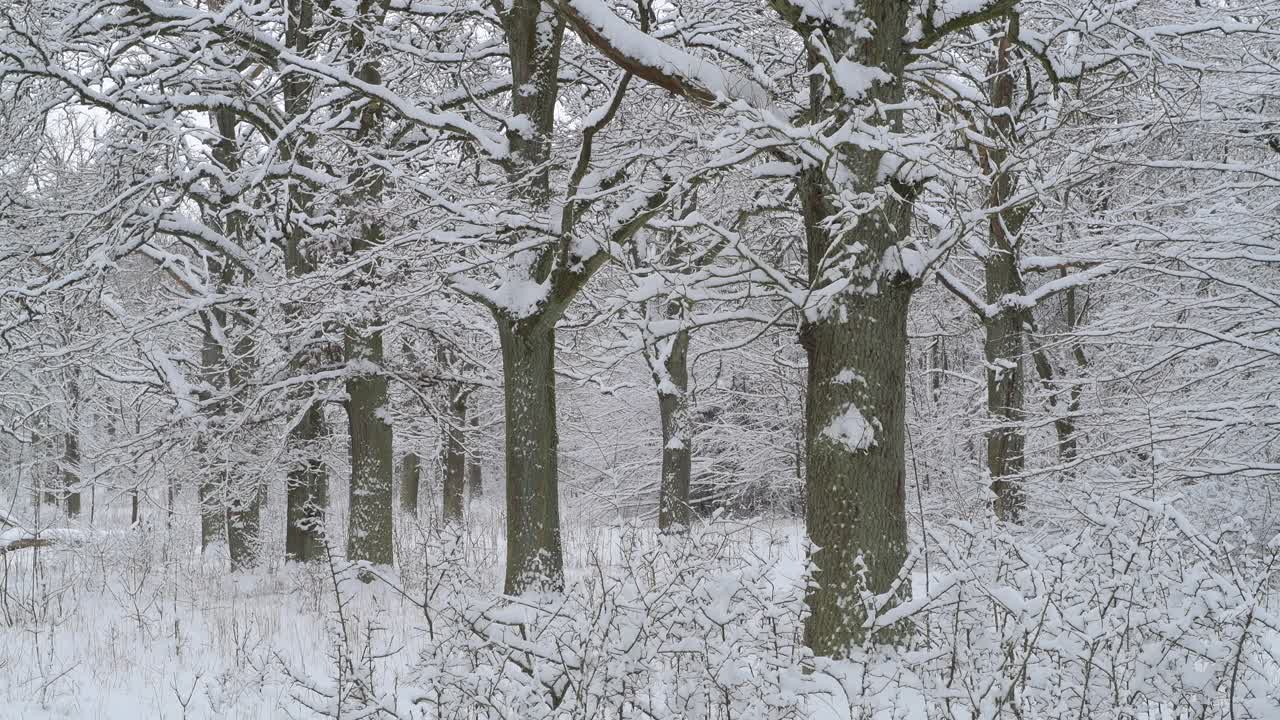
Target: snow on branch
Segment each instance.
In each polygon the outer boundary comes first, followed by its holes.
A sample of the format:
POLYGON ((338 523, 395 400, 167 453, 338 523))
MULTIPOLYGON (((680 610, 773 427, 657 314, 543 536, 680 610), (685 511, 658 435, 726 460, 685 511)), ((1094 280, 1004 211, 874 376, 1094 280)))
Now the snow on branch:
POLYGON ((561 0, 560 9, 582 39, 599 50, 625 70, 675 94, 706 103, 741 101, 757 109, 768 108, 771 99, 766 90, 756 81, 733 74, 710 61, 664 43, 632 26, 617 15, 601 0, 561 0))

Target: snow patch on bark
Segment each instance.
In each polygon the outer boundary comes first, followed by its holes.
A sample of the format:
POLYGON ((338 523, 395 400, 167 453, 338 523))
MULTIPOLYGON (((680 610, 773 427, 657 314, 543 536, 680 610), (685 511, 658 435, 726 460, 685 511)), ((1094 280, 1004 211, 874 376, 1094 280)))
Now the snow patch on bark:
POLYGON ((832 379, 832 383, 838 385, 849 385, 857 382, 865 385, 865 379, 858 373, 848 368, 844 368, 832 379))
POLYGON ((862 414, 854 404, 850 403, 845 408, 843 412, 834 418, 822 431, 822 435, 838 445, 846 448, 852 452, 863 452, 876 445, 876 438, 874 429, 871 422, 862 414))

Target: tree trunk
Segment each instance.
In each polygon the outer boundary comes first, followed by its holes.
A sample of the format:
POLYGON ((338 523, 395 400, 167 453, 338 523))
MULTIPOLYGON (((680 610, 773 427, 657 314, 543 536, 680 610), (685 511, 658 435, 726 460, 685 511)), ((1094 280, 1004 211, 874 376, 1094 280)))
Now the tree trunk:
MULTIPOLYGON (((884 287, 878 295, 848 296, 834 315, 847 313, 846 320, 829 319, 808 325, 803 339, 809 360, 806 400, 806 526, 809 539, 816 547, 811 556, 814 586, 806 594, 810 615, 805 624, 805 642, 817 656, 841 657, 868 638, 864 624, 868 616, 860 594, 865 590, 880 596, 891 590, 908 555, 905 507, 905 383, 907 352, 906 323, 911 287, 884 287)), ((904 596, 909 593, 909 586, 898 591, 904 596)), ((893 640, 892 630, 881 639, 893 640)))
POLYGON ((461 523, 463 518, 466 477, 466 452, 463 436, 466 420, 466 399, 456 391, 450 392, 448 403, 452 416, 442 422, 442 448, 441 455, 443 500, 442 505, 444 523, 461 523))
POLYGON ((79 422, 79 390, 76 382, 73 378, 68 384, 69 400, 67 407, 67 421, 68 425, 64 438, 64 446, 62 492, 65 499, 65 509, 69 518, 78 518, 81 512, 81 494, 79 488, 81 477, 80 467, 81 462, 79 422))
POLYGON ((688 382, 687 355, 690 334, 683 329, 670 342, 670 349, 661 360, 665 376, 658 378, 658 395, 662 429, 662 469, 659 502, 659 529, 663 532, 677 531, 681 528, 688 528, 690 521, 690 499, 692 426, 687 393, 688 382))
MULTIPOLYGON (((547 282, 552 289, 547 305, 523 317, 511 317, 505 309, 494 310, 503 358, 504 383, 507 532, 507 564, 504 588, 507 595, 562 591, 564 584, 558 504, 558 446, 554 364, 556 322, 580 286, 573 279, 583 279, 591 273, 553 269, 557 262, 556 253, 544 249, 517 259, 516 271, 535 283, 547 282)), ((564 18, 553 4, 539 0, 512 0, 500 14, 509 52, 512 86, 519 89, 511 97, 512 114, 523 119, 528 126, 508 129, 511 157, 506 174, 515 187, 512 200, 523 204, 534 213, 553 212, 550 174, 564 18)), ((571 222, 562 224, 562 232, 573 226, 571 222)))
POLYGON ((419 456, 415 453, 407 453, 401 461, 400 490, 401 506, 402 512, 416 517, 419 499, 420 467, 419 456))
POLYGON ((57 503, 57 497, 53 490, 53 484, 45 459, 51 456, 52 449, 49 445, 50 436, 42 432, 46 427, 43 417, 38 415, 35 421, 36 427, 31 431, 32 461, 32 469, 33 509, 38 510, 40 505, 53 505, 57 503))
MULTIPOLYGON (((373 316, 348 325, 345 334, 345 348, 350 376, 346 382, 351 461, 350 506, 347 559, 386 565, 393 564, 393 473, 393 430, 387 421, 388 403, 388 383, 384 368, 384 349, 380 318, 373 316)), ((373 252, 384 243, 382 222, 378 214, 386 179, 380 169, 364 163, 349 175, 353 190, 348 199, 359 218, 359 232, 351 241, 352 256, 373 252)), ((372 86, 382 85, 377 50, 366 45, 368 22, 381 22, 382 5, 360 4, 361 11, 367 15, 351 25, 348 49, 360 62, 356 77, 372 86)), ((358 111, 357 143, 382 141, 384 122, 381 103, 372 102, 363 104, 358 111)), ((354 276, 354 282, 371 292, 379 286, 379 262, 369 257, 364 268, 354 276)), ((372 309, 376 310, 377 300, 361 298, 372 309)))
POLYGON ((479 421, 478 414, 473 411, 470 421, 471 432, 469 433, 467 458, 468 462, 468 483, 471 500, 483 497, 482 457, 480 452, 479 421))
POLYGON ((323 559, 328 482, 327 468, 321 456, 321 440, 327 435, 322 405, 311 401, 299 421, 290 431, 285 443, 290 453, 290 465, 286 482, 286 530, 285 547, 286 559, 301 562, 313 562, 323 559))
POLYGON ((227 535, 229 553, 232 570, 250 569, 257 564, 260 549, 261 507, 264 493, 260 484, 256 480, 247 488, 235 489, 226 509, 227 535))
POLYGON ((381 369, 384 361, 381 332, 372 333, 367 337, 360 337, 355 329, 349 329, 347 335, 347 357, 356 362, 361 360, 374 364, 374 371, 347 379, 346 386, 348 398, 346 405, 350 438, 351 476, 350 484, 347 559, 355 561, 366 561, 387 566, 393 563, 393 506, 392 502, 393 446, 392 428, 383 419, 388 401, 387 380, 381 369))
MULTIPOLYGON (((318 561, 324 558, 325 526, 328 498, 328 470, 321 458, 321 441, 327 434, 323 407, 311 398, 304 398, 307 405, 299 422, 291 428, 285 441, 290 458, 286 490, 286 559, 302 562, 318 561)), ((306 225, 310 218, 314 195, 305 178, 292 179, 289 196, 289 221, 286 234, 285 267, 288 278, 302 278, 313 270, 313 263, 303 248, 307 236, 306 225)), ((287 0, 286 6, 289 19, 285 42, 299 56, 308 57, 312 39, 313 8, 311 0, 287 0)), ((300 119, 310 110, 315 80, 307 73, 289 73, 282 80, 285 116, 292 122, 300 119)), ((290 369, 297 374, 305 374, 319 356, 312 332, 302 336, 311 340, 291 349, 290 369)), ((306 152, 313 138, 292 136, 282 145, 285 156, 302 168, 311 168, 311 159, 306 152)), ((286 302, 285 311, 290 320, 300 324, 305 319, 303 305, 286 302)))
MULTIPOLYGON (((226 497, 227 538, 231 567, 235 570, 253 568, 258 562, 261 543, 261 514, 265 493, 265 489, 253 466, 251 453, 244 453, 234 459, 228 470, 226 497), (248 474, 248 481, 237 478, 248 474)), ((234 356, 228 364, 228 380, 233 396, 231 405, 239 415, 248 412, 244 399, 250 380, 255 354, 255 345, 251 336, 246 332, 235 339, 234 356)), ((253 437, 243 437, 238 444, 247 444, 253 442, 253 437)))
POLYGON ((994 510, 998 520, 1019 523, 1025 508, 1025 497, 1020 476, 1024 468, 1024 353, 1025 311, 999 302, 1007 295, 1021 295, 1026 292, 1019 267, 1020 232, 1026 210, 1007 207, 1015 191, 1016 177, 1008 166, 1009 148, 1013 144, 1014 77, 1009 64, 1010 42, 1006 36, 997 41, 996 54, 991 65, 990 97, 992 106, 1000 110, 990 119, 990 130, 998 136, 996 146, 980 148, 979 155, 985 173, 990 177, 989 206, 1001 209, 989 217, 987 256, 984 261, 986 302, 997 309, 997 314, 984 320, 987 397, 987 412, 996 425, 986 435, 987 465, 995 498, 994 510))
POLYGON ((558 502, 558 450, 554 363, 555 341, 554 325, 536 316, 515 322, 497 317, 503 359, 505 408, 507 540, 506 594, 515 595, 531 592, 559 592, 564 585, 558 502))
MULTIPOLYGON (((206 427, 197 437, 197 451, 201 455, 203 468, 198 489, 198 499, 201 521, 201 550, 207 550, 213 543, 226 541, 226 501, 225 496, 227 479, 220 453, 210 446, 212 428, 206 427)), ((201 375, 206 388, 200 394, 200 399, 205 404, 206 426, 214 425, 220 414, 219 410, 211 405, 214 391, 222 387, 223 359, 222 349, 213 331, 213 323, 220 322, 217 309, 207 312, 203 318, 201 361, 201 375)), ((210 275, 217 275, 217 268, 211 268, 210 275)))
MULTIPOLYGON (((1067 412, 1063 420, 1064 425, 1060 437, 1060 458, 1063 463, 1074 463, 1078 453, 1078 439, 1076 434, 1075 419, 1080 409, 1083 392, 1083 385, 1077 381, 1071 387, 1067 412)), ((1076 288, 1069 288, 1065 295, 1066 322, 1069 331, 1074 334, 1078 328, 1088 305, 1087 298, 1083 308, 1077 308, 1076 288)), ((1077 337, 1072 338, 1072 355, 1077 371, 1082 375, 1088 368, 1089 362, 1082 345, 1077 337)))
MULTIPOLYGON (((998 520, 1019 523, 1025 507, 1025 497, 1020 478, 1024 468, 1025 437, 1023 427, 1025 415, 1024 394, 1023 329, 1020 312, 1006 311, 985 322, 985 338, 984 349, 986 361, 987 412, 996 425, 986 432, 987 464, 991 479, 991 489, 995 495, 994 510, 998 520)), ((989 259, 987 279, 990 294, 994 276, 989 259)))
MULTIPOLYGON (((886 178, 882 151, 846 145, 839 150, 841 175, 834 178, 822 167, 807 169, 797 177, 804 224, 809 287, 830 299, 807 310, 799 338, 808 358, 806 393, 806 529, 811 543, 812 584, 806 594, 805 644, 818 656, 839 658, 866 641, 896 642, 906 630, 900 623, 871 637, 864 626, 871 612, 861 593, 884 597, 887 607, 910 595, 910 582, 894 587, 908 554, 905 502, 905 384, 908 343, 906 332, 909 301, 919 279, 909 272, 901 250, 910 233, 911 203, 919 187, 893 175, 886 178), (847 206, 837 200, 851 193, 873 198, 874 204, 847 218, 847 206)), ((843 90, 824 81, 823 61, 815 49, 809 51, 811 111, 814 119, 827 119, 836 124, 870 122, 893 134, 903 131, 902 111, 868 111, 869 102, 893 106, 903 101, 905 63, 910 53, 904 43, 910 4, 892 0, 867 0, 851 5, 843 20, 821 24, 820 31, 832 55, 882 70, 887 77, 870 85, 863 97, 845 98, 843 90), (868 37, 849 30, 865 20, 871 29, 868 37)), ((808 32, 804 12, 798 4, 776 2, 800 33, 808 32)))

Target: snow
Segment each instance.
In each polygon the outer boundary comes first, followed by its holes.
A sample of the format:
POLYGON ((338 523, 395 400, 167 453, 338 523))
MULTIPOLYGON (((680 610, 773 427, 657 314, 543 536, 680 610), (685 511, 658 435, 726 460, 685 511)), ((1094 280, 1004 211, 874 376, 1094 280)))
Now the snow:
POLYGON ((883 3, 873 23, 853 0, 790 0, 752 5, 591 0, 395 0, 390 4, 335 0, 306 48, 278 3, 48 0, 0 21, 0 505, 0 718, 394 718, 398 720, 711 720, 1280 718, 1280 521, 1272 498, 1280 468, 1280 158, 1276 116, 1275 7, 1221 3, 1019 3, 1020 14, 978 23, 874 67, 863 43, 913 41, 1004 0, 883 3), (288 479, 302 464, 326 471, 325 559, 307 567, 283 561, 288 479), (536 506, 560 513, 536 559, 565 561, 563 590, 504 596, 507 548, 524 549, 506 514, 536 506), (259 565, 232 571, 227 537, 202 538, 201 524, 264 487, 259 565), (679 532, 657 532, 666 450, 689 453, 693 516, 679 532), (485 492, 468 492, 463 522, 442 522, 439 449, 457 439, 485 492), (997 430, 1018 435, 1022 516, 992 513, 997 430), (812 601, 827 596, 844 627, 872 638, 814 658, 812 601), (1002 34, 1017 29, 1013 105, 992 99, 1002 34), (409 451, 422 458, 417 514, 400 513, 396 469, 409 451), (346 562, 348 540, 377 540, 394 529, 391 563, 346 562), (556 340, 532 384, 518 354, 525 331, 556 340), (373 419, 394 435, 370 466, 351 469, 373 419), (344 401, 355 376, 387 380, 372 409, 344 401), (519 472, 547 460, 556 477, 530 502, 519 472), (1029 211, 1011 244, 993 242, 991 220, 1029 211), (843 342, 813 346, 806 322, 839 322, 843 342), (1011 352, 989 347, 994 319, 1023 331, 1011 352), (1022 368, 1026 392, 995 398, 993 381, 1022 368), (508 38, 513 10, 535 15, 525 37, 508 38), (61 493, 75 487, 84 509, 73 518, 61 493), (1010 172, 1012 197, 991 182, 997 169, 1010 172), (552 111, 549 128, 517 99, 552 111), (859 472, 830 476, 829 455, 859 472))
POLYGON ((892 78, 885 72, 878 68, 866 66, 846 58, 841 58, 835 63, 833 79, 848 100, 855 101, 863 99, 868 91, 877 83, 889 83, 892 78))
POLYGON ((602 0, 562 0, 562 4, 579 18, 614 51, 646 68, 652 69, 664 75, 683 79, 715 98, 727 101, 741 100, 754 107, 762 108, 769 107, 770 99, 766 90, 753 80, 732 74, 709 60, 695 56, 641 32, 618 16, 602 0))
POLYGON ((854 453, 865 452, 876 445, 876 436, 872 424, 853 403, 848 403, 840 414, 827 423, 822 430, 822 436, 838 446, 854 453))
POLYGON ((833 378, 831 382, 838 385, 848 385, 858 383, 865 385, 865 379, 858 373, 849 368, 844 368, 833 378))

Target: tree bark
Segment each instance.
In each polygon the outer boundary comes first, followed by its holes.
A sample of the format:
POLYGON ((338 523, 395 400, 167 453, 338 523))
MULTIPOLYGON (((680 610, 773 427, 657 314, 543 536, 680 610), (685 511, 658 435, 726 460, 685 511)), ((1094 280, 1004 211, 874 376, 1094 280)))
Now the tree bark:
POLYGON ((455 389, 447 400, 450 416, 442 422, 442 446, 441 457, 443 498, 442 503, 443 518, 446 523, 461 523, 463 519, 466 482, 466 450, 464 440, 467 407, 465 397, 455 389))
POLYGON ((37 511, 41 505, 53 505, 57 503, 57 497, 54 488, 56 477, 50 477, 55 471, 48 466, 46 459, 52 456, 52 436, 45 432, 49 428, 42 412, 34 420, 35 427, 31 430, 32 462, 33 509, 37 511))
POLYGON ((554 325, 534 318, 514 322, 500 316, 497 320, 503 357, 507 490, 507 560, 505 593, 515 595, 531 592, 559 592, 564 585, 562 552, 558 505, 558 445, 554 364, 555 340, 554 325))
MULTIPOLYGON (((556 323, 589 271, 570 277, 568 269, 556 266, 558 253, 544 250, 516 261, 527 266, 517 270, 535 282, 548 281, 552 289, 548 304, 522 317, 511 317, 506 309, 494 309, 503 359, 504 378, 507 556, 504 590, 509 595, 562 591, 564 584, 558 496, 558 444, 554 365, 556 323)), ((516 186, 515 197, 534 212, 551 212, 551 156, 564 19, 555 7, 541 0, 511 0, 501 17, 509 51, 512 85, 512 115, 526 119, 529 129, 513 127, 507 133, 512 158, 507 175, 516 186)), ((562 232, 571 232, 571 223, 563 223, 562 232)))
POLYGON ((62 491, 65 501, 65 509, 69 518, 78 518, 81 512, 81 494, 79 488, 81 477, 80 467, 81 463, 79 420, 79 387, 73 378, 68 385, 69 399, 67 407, 67 421, 68 425, 64 438, 63 474, 62 491))
MULTIPOLYGON (((312 398, 301 399, 307 405, 299 422, 290 429, 286 439, 290 460, 286 491, 286 558, 302 562, 318 561, 324 558, 325 527, 328 499, 328 467, 320 458, 320 441, 328 435, 323 407, 312 398)), ((304 178, 291 179, 289 198, 289 220, 286 233, 285 268, 289 279, 305 277, 315 268, 304 248, 307 234, 305 227, 313 205, 314 194, 304 178)), ((312 40, 313 6, 311 0, 286 0, 289 21, 285 39, 285 44, 300 56, 308 56, 312 40)), ((302 118, 308 111, 313 96, 314 80, 308 73, 292 72, 282 79, 284 114, 292 121, 302 118)), ((320 354, 314 333, 308 333, 301 348, 291 348, 290 370, 301 375, 315 364, 320 354)), ((312 162, 306 150, 312 140, 309 136, 291 136, 282 145, 284 155, 302 168, 311 168, 312 162)), ((295 324, 305 320, 303 307, 299 303, 291 302, 285 305, 285 313, 295 324)))
POLYGON ((997 41, 995 57, 991 63, 990 100, 995 111, 989 121, 996 144, 980 148, 979 155, 984 171, 990 178, 989 207, 1003 208, 989 217, 987 256, 984 260, 985 280, 985 298, 989 306, 997 309, 995 315, 984 320, 985 331, 984 352, 986 363, 987 411, 996 425, 988 431, 986 439, 987 464, 995 497, 994 512, 999 520, 1019 523, 1025 508, 1025 496, 1020 477, 1024 468, 1025 436, 1023 426, 1025 415, 1024 388, 1025 310, 999 302, 1007 295, 1023 295, 1026 289, 1019 268, 1020 233, 1026 210, 1007 207, 1015 190, 1016 178, 1008 163, 1014 136, 1014 76, 1009 64, 1010 40, 1006 35, 997 41))
POLYGON ((401 461, 400 489, 401 511, 416 517, 418 512, 420 473, 420 462, 417 453, 407 453, 401 461))
POLYGON ((690 498, 692 444, 692 420, 688 404, 688 382, 687 353, 690 334, 682 329, 670 342, 670 349, 664 354, 660 352, 658 357, 664 372, 656 376, 663 443, 658 525, 661 532, 674 532, 681 528, 688 528, 691 519, 690 498))
MULTIPOLYGON (((197 492, 201 522, 201 548, 204 552, 213 544, 227 539, 225 494, 227 479, 220 453, 210 445, 211 427, 219 419, 220 410, 212 404, 214 391, 223 387, 223 350, 213 331, 213 324, 219 322, 219 312, 214 308, 203 315, 202 324, 201 376, 206 389, 201 391, 200 398, 205 405, 206 426, 197 437, 197 449, 202 458, 203 467, 197 492)), ((211 266, 210 275, 216 275, 221 271, 211 266)))
MULTIPOLYGON (((384 370, 384 350, 380 319, 375 316, 348 326, 345 333, 345 349, 350 375, 346 382, 351 461, 350 508, 347 559, 389 565, 393 563, 393 430, 386 420, 388 405, 388 382, 384 370)), ((350 199, 358 212, 368 214, 361 218, 359 233, 352 239, 351 254, 357 255, 374 251, 384 242, 383 228, 375 207, 383 200, 385 178, 379 168, 363 165, 350 174, 353 191, 350 199)), ((354 57, 364 57, 356 74, 362 82, 375 86, 383 84, 376 54, 366 43, 366 22, 381 22, 382 6, 363 1, 359 8, 363 18, 352 24, 348 47, 354 57)), ((356 141, 381 140, 384 123, 381 103, 369 102, 360 107, 356 141)), ((371 290, 378 286, 378 262, 369 258, 366 268, 356 274, 355 282, 371 290)))
POLYGON ((350 510, 347 553, 348 559, 388 565, 393 563, 392 483, 393 461, 393 438, 391 426, 383 419, 388 400, 386 376, 382 374, 383 357, 381 332, 371 333, 366 337, 360 337, 355 329, 347 329, 347 357, 351 360, 364 360, 374 365, 373 372, 349 378, 346 383, 348 398, 346 405, 350 438, 351 476, 349 500, 350 510))
MULTIPOLYGON (((244 467, 239 463, 250 463, 252 455, 248 453, 235 459, 229 471, 226 494, 227 540, 232 570, 253 568, 258 562, 261 544, 261 513, 266 491, 254 467, 244 467)), ((250 383, 256 349, 252 338, 246 331, 234 340, 234 356, 228 364, 228 381, 233 394, 232 406, 238 414, 248 413, 248 408, 243 398, 250 383)), ((253 438, 247 437, 240 442, 249 444, 253 438)))
MULTIPOLYGON (((224 475, 224 491, 227 541, 232 569, 245 569, 257 564, 260 541, 261 512, 264 490, 259 479, 251 470, 249 482, 238 482, 238 477, 251 460, 246 456, 231 457, 224 475)), ((244 393, 251 380, 256 359, 256 346, 249 326, 239 327, 233 316, 220 308, 214 308, 213 317, 223 331, 222 335, 230 345, 231 357, 222 356, 226 366, 227 384, 230 396, 222 407, 241 414, 248 411, 244 393)), ((240 167, 238 152, 237 126, 238 120, 233 109, 219 109, 213 113, 214 124, 220 136, 212 154, 215 162, 225 170, 229 177, 234 178, 240 167)), ((244 249, 248 246, 248 221, 239 210, 230 209, 235 198, 224 196, 222 211, 215 219, 221 224, 224 235, 244 249)), ((221 266, 219 286, 233 286, 236 279, 236 271, 229 263, 221 266)), ((253 315, 252 308, 243 308, 237 315, 253 315)))
POLYGON ((321 441, 327 435, 323 409, 318 403, 310 401, 298 423, 290 431, 285 442, 290 454, 290 466, 287 474, 286 499, 286 559, 301 562, 320 561, 324 556, 325 518, 328 499, 328 482, 327 468, 321 456, 321 441))
MULTIPOLYGON (((899 586, 896 581, 908 554, 905 502, 905 382, 908 343, 906 334, 908 306, 919 279, 908 272, 900 249, 909 236, 912 201, 919 188, 894 176, 884 177, 883 151, 848 145, 838 150, 843 171, 839 187, 822 167, 807 169, 797 179, 804 224, 809 286, 830 296, 830 300, 807 310, 799 338, 808 358, 806 389, 806 530, 811 543, 812 584, 806 594, 805 643, 817 656, 840 658, 865 641, 896 642, 906 629, 900 624, 870 636, 866 626, 871 610, 862 599, 862 592, 886 598, 889 607, 910 594, 909 582, 899 586), (835 199, 849 193, 871 197, 874 204, 851 218, 833 221, 841 213, 835 199), (836 292, 828 290, 837 281, 844 283, 836 292)), ((904 39, 911 4, 892 0, 867 0, 851 5, 843 20, 813 24, 801 5, 778 0, 773 3, 801 34, 819 31, 833 56, 880 69, 887 77, 871 84, 862 98, 844 98, 843 90, 825 83, 823 58, 809 45, 811 120, 828 119, 838 127, 849 121, 881 124, 888 133, 902 133, 902 111, 867 113, 868 102, 892 107, 903 101, 905 63, 910 54, 904 39), (873 29, 867 38, 850 29, 865 21, 873 29)))
MULTIPOLYGON (((864 589, 879 596, 891 590, 908 555, 905 503, 905 383, 907 352, 906 320, 911 291, 909 286, 884 287, 879 294, 847 298, 831 319, 813 323, 804 330, 804 343, 809 359, 806 399, 806 530, 813 545, 814 584, 806 598, 810 613, 805 625, 805 642, 817 656, 840 657, 869 638, 863 625, 869 617, 860 597, 864 589)), ((891 630, 879 639, 893 641, 891 630)), ((909 593, 908 586, 899 591, 903 597, 909 593)))
POLYGON ((482 498, 484 494, 483 482, 482 456, 479 450, 480 445, 479 422, 478 414, 473 412, 470 419, 470 431, 468 439, 468 451, 467 455, 468 469, 468 484, 471 500, 482 498))
MULTIPOLYGON (((1006 311, 985 322, 984 352, 986 361, 987 410, 995 425, 986 434, 987 464, 991 479, 991 488, 995 496, 994 509, 997 518, 1003 521, 1020 523, 1025 507, 1025 497, 1020 478, 1024 468, 1025 437, 1023 427, 1025 418, 1024 387, 1025 380, 1022 312, 1006 311)), ((989 258, 987 274, 988 295, 992 295, 992 288, 999 286, 1003 271, 992 270, 994 263, 989 258)))

